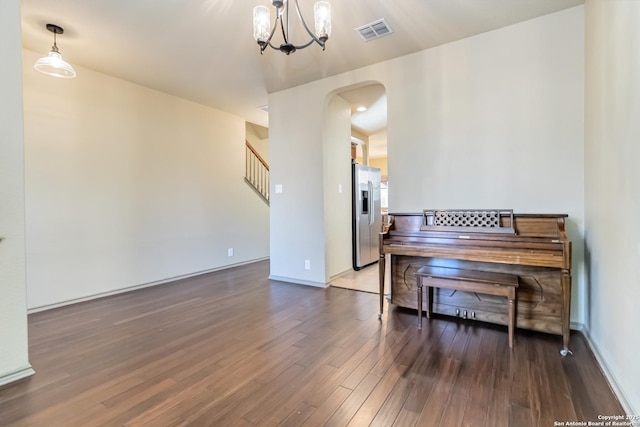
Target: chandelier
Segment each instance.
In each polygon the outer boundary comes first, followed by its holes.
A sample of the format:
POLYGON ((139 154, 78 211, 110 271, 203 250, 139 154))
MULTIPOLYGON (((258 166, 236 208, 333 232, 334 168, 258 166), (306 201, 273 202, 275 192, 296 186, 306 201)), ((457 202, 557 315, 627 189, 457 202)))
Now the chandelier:
POLYGON ((272 4, 276 9, 276 16, 272 27, 270 26, 271 20, 269 9, 262 5, 253 7, 253 30, 254 38, 260 47, 260 52, 262 55, 267 46, 280 51, 287 55, 299 49, 303 49, 309 46, 314 42, 321 46, 323 50, 331 32, 331 23, 330 4, 326 1, 319 1, 315 3, 314 10, 315 35, 310 29, 306 23, 299 9, 298 0, 272 0, 272 4), (289 8, 291 1, 293 1, 297 15, 307 33, 311 38, 306 44, 296 45, 290 40, 289 33, 289 8), (282 34, 283 41, 278 47, 272 43, 272 39, 277 31, 279 26, 282 34))

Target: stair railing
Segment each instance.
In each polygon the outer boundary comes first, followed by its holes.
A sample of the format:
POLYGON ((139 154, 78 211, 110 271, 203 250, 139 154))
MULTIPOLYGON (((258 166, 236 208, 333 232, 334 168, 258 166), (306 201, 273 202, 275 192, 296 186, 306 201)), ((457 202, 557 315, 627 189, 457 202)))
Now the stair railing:
POLYGON ((251 144, 246 140, 246 151, 245 180, 263 199, 269 205, 269 167, 266 161, 262 158, 251 144))

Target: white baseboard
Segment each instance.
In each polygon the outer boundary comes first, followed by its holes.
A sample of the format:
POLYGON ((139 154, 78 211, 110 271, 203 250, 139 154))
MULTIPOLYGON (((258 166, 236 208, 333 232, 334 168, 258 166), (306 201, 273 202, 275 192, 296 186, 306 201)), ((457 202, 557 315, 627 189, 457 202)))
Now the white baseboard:
POLYGON ((0 386, 2 386, 19 380, 33 375, 36 373, 30 365, 27 366, 19 369, 6 374, 0 376, 0 386))
POLYGON ((310 281, 297 279, 286 277, 271 275, 269 275, 269 279, 272 280, 280 281, 297 284, 321 288, 326 288, 330 285, 327 283, 310 281))
POLYGON ((145 288, 169 283, 188 278, 202 275, 218 271, 262 261, 269 259, 269 257, 262 257, 264 258, 255 259, 210 269, 187 274, 164 279, 152 282, 126 287, 111 291, 101 293, 93 294, 87 296, 64 301, 52 304, 29 308, 26 313, 30 314, 40 312, 77 303, 128 292, 145 288))
POLYGON ((583 323, 571 321, 570 324, 570 329, 573 330, 579 331, 583 333, 584 333, 585 327, 585 326, 583 323))
POLYGON ((586 326, 587 325, 575 323, 580 328, 573 328, 574 324, 572 321, 572 328, 581 331, 587 342, 587 343, 593 354, 601 370, 604 375, 626 414, 631 415, 635 415, 640 414, 640 408, 634 408, 627 398, 616 377, 610 368, 606 360, 602 355, 598 347, 591 338, 589 330, 586 326))

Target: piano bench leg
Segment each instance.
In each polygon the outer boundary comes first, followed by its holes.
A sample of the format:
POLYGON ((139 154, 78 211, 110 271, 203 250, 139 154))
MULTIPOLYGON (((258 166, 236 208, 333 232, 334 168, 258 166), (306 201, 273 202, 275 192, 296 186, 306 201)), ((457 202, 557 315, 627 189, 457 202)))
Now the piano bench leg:
POLYGON ((509 299, 508 318, 509 316, 508 323, 508 331, 509 349, 513 348, 514 329, 515 325, 515 315, 514 311, 515 301, 514 302, 515 297, 510 297, 509 299))
POLYGON ((418 307, 418 329, 422 329, 422 303, 423 293, 422 278, 419 278, 418 281, 417 289, 418 307))

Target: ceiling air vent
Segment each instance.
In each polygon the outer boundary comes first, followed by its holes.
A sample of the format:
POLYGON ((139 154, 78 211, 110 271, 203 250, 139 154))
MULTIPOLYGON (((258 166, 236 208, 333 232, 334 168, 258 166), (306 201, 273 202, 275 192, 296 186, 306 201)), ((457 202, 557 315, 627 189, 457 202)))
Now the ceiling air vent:
POLYGON ((393 31, 384 18, 354 29, 356 30, 365 41, 369 41, 389 34, 393 32, 393 31))

